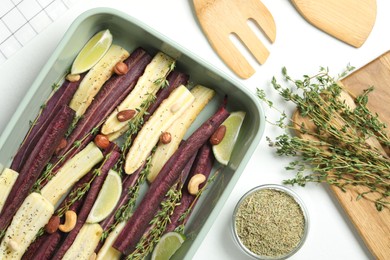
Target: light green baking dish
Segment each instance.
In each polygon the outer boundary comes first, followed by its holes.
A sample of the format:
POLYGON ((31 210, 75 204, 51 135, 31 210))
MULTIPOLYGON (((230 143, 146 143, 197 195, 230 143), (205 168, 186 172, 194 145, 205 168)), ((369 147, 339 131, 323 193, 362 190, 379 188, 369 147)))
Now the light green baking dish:
POLYGON ((81 14, 72 24, 25 96, 0 138, 0 164, 8 166, 29 128, 29 121, 35 118, 40 108, 50 93, 52 84, 58 81, 70 67, 73 60, 84 44, 97 32, 108 27, 114 37, 114 42, 131 51, 140 46, 146 49, 149 53, 154 54, 160 50, 177 59, 177 69, 190 74, 190 82, 203 85, 215 89, 219 96, 210 104, 204 110, 192 126, 190 133, 195 129, 214 112, 223 96, 228 95, 228 107, 229 111, 240 110, 246 111, 246 117, 238 140, 235 147, 229 166, 225 167, 204 195, 192 215, 186 231, 187 238, 185 243, 175 255, 176 259, 191 259, 212 225, 258 144, 264 132, 265 118, 263 110, 256 96, 239 83, 228 77, 208 63, 197 56, 189 50, 182 47, 147 25, 127 15, 116 10, 104 8, 96 8, 81 14))

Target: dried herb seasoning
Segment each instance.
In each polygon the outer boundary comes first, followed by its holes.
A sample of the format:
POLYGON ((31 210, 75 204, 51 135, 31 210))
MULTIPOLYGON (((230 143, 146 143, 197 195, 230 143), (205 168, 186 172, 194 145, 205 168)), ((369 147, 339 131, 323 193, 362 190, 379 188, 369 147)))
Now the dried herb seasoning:
POLYGON ((300 245, 305 233, 305 217, 301 207, 293 197, 285 192, 280 190, 270 188, 268 189, 259 189, 252 192, 242 200, 237 209, 235 219, 235 226, 237 234, 242 244, 250 251, 256 255, 270 257, 279 257, 287 255, 300 245))

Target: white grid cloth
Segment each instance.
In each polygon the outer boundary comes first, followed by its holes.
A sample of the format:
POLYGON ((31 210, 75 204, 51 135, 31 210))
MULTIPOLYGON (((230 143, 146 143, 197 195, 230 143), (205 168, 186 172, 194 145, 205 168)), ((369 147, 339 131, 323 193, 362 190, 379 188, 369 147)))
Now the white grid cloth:
POLYGON ((78 1, 76 0, 0 0, 0 65, 24 46, 44 29, 62 15, 73 5, 78 1))

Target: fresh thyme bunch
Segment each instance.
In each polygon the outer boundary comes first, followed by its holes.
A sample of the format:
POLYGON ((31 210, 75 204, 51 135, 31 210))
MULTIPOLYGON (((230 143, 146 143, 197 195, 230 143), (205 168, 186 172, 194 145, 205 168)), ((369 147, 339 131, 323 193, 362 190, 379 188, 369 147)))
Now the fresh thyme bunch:
POLYGON ((296 105, 299 118, 296 113, 292 118, 288 118, 285 112, 277 109, 271 101, 267 99, 264 91, 260 89, 256 90, 258 97, 281 114, 281 118, 273 124, 287 131, 283 134, 277 137, 275 141, 267 138, 270 146, 275 147, 278 155, 295 157, 285 169, 295 171, 297 176, 283 182, 287 184, 304 186, 309 182, 322 182, 337 186, 344 191, 351 185, 365 187, 364 192, 360 192, 356 199, 364 198, 374 202, 377 210, 380 211, 384 208, 390 209, 390 158, 386 152, 390 147, 390 140, 385 131, 386 125, 379 120, 377 115, 370 112, 367 108, 368 94, 374 90, 372 86, 359 96, 355 98, 352 106, 344 97, 345 93, 337 80, 348 74, 354 67, 348 66, 346 70, 336 79, 330 76, 328 69, 320 68, 319 73, 313 76, 304 75, 302 80, 294 80, 287 74, 287 70, 283 68, 282 73, 288 87, 281 86, 274 77, 272 81, 272 86, 286 102, 292 102, 296 105), (295 130, 296 137, 289 134, 289 130, 295 130))

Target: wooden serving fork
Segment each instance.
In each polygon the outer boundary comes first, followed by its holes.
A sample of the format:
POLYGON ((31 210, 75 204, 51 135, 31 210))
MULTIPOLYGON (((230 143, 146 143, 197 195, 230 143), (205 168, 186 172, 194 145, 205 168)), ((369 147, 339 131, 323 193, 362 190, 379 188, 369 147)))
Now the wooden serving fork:
POLYGON ((276 35, 276 28, 274 20, 268 9, 258 0, 193 0, 196 15, 204 32, 210 43, 214 49, 229 68, 242 78, 246 79, 253 75, 255 71, 246 59, 234 44, 230 38, 231 33, 236 35, 260 64, 264 64, 269 55, 269 51, 259 39, 253 31, 248 25, 248 20, 251 19, 257 23, 270 42, 274 42, 276 35))

